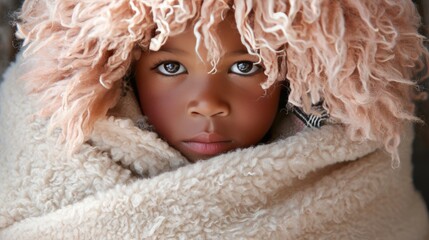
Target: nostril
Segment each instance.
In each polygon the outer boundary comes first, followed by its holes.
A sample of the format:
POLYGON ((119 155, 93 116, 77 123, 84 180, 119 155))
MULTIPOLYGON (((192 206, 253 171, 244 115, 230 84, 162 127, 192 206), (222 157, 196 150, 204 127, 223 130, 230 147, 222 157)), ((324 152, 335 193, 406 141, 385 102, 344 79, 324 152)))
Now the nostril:
POLYGON ((218 112, 213 114, 211 117, 218 116, 222 117, 227 116, 227 111, 220 111, 218 112))
POLYGON ((196 111, 192 111, 189 113, 193 116, 198 116, 202 115, 200 116, 210 117, 214 117, 218 116, 220 117, 227 116, 227 113, 224 111, 217 112, 211 113, 207 113, 196 111))
POLYGON ((204 103, 200 102, 200 103, 189 107, 188 109, 188 113, 192 116, 216 117, 223 117, 228 116, 229 112, 229 105, 226 103, 221 102, 214 104, 216 103, 204 103))
POLYGON ((200 112, 194 111, 192 111, 191 110, 190 115, 194 116, 198 116, 203 114, 198 113, 200 112))

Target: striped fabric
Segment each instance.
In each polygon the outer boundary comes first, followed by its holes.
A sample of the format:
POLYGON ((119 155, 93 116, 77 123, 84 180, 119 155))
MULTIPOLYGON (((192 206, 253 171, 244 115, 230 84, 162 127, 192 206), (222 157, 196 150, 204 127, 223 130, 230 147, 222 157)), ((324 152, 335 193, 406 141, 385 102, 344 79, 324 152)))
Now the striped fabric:
POLYGON ((319 114, 308 114, 304 112, 301 108, 294 106, 293 106, 292 110, 298 118, 304 122, 307 127, 315 128, 319 128, 324 125, 327 120, 329 116, 326 110, 322 108, 321 104, 318 104, 314 106, 313 110, 319 114))

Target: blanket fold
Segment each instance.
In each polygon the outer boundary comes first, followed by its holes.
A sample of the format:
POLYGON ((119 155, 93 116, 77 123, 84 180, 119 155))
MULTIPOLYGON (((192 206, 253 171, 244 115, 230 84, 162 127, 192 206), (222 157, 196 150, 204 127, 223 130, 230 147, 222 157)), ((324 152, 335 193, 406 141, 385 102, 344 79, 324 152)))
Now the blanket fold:
POLYGON ((428 220, 425 206, 419 194, 414 190, 411 177, 411 159, 412 126, 405 133, 400 148, 401 166, 396 169, 391 167, 390 155, 371 142, 354 142, 345 137, 345 129, 340 125, 328 125, 318 129, 307 128, 291 136, 253 147, 232 151, 207 160, 192 164, 153 133, 137 127, 131 119, 121 118, 111 116, 96 123, 93 134, 77 153, 68 158, 56 141, 56 132, 48 136, 46 128, 48 120, 28 117, 35 112, 34 101, 21 87, 18 81, 19 61, 9 69, 0 90, 0 148, 2 152, 0 160, 0 239, 411 239, 426 239, 428 220), (17 129, 11 133, 7 129, 17 129))

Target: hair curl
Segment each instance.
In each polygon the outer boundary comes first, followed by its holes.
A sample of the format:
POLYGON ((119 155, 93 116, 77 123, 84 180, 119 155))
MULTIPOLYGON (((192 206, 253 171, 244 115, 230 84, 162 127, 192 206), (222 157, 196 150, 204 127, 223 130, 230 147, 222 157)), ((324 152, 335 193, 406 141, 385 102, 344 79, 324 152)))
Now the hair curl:
POLYGON ((17 36, 24 40, 26 62, 34 64, 23 76, 32 91, 39 94, 43 105, 42 114, 51 118, 51 127, 60 127, 62 131, 62 140, 67 139, 67 149, 76 149, 91 132, 95 121, 103 117, 119 101, 121 81, 135 59, 137 49, 158 50, 170 36, 179 34, 192 22, 198 43, 196 49, 202 44, 209 52, 207 59, 215 70, 221 54, 221 47, 214 29, 228 12, 233 12, 242 41, 249 53, 259 56, 266 69, 267 81, 261 86, 266 89, 275 81, 287 78, 291 90, 288 102, 309 112, 311 105, 321 101, 332 119, 345 125, 349 136, 356 140, 374 140, 382 143, 394 159, 398 159, 397 150, 404 120, 417 120, 414 116, 413 93, 417 80, 413 79, 428 60, 428 53, 423 44, 424 39, 418 32, 420 18, 411 0, 268 0, 237 0, 233 1, 211 0, 169 0, 42 0, 34 1, 26 0, 19 15, 17 36))

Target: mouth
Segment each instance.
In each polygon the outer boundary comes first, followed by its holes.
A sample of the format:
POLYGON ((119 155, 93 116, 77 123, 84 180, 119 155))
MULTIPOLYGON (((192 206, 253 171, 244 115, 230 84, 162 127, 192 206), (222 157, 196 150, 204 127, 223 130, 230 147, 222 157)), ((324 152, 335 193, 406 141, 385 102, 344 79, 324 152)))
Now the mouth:
POLYGON ((206 132, 197 135, 187 140, 183 141, 184 146, 189 150, 195 154, 206 156, 212 156, 220 154, 232 149, 232 141, 216 133, 206 133, 206 132))

